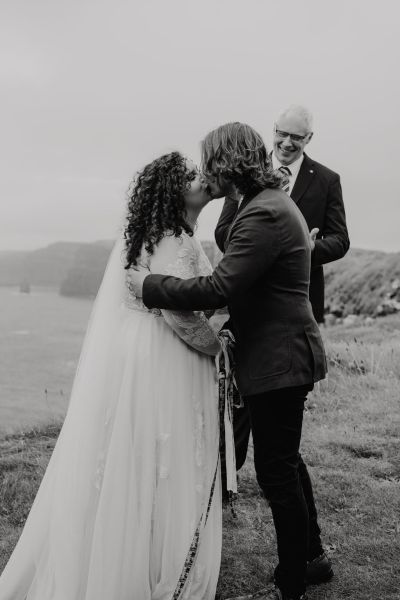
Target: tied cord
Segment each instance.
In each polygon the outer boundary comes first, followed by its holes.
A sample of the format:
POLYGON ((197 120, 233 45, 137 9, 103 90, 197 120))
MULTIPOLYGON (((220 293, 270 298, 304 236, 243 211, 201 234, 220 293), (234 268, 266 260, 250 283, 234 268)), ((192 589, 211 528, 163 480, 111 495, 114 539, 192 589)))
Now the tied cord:
POLYGON ((216 358, 216 363, 218 376, 219 396, 220 434, 220 446, 221 468, 223 500, 229 504, 231 509, 232 515, 236 518, 235 502, 237 498, 237 483, 235 449, 233 422, 233 407, 239 407, 243 406, 242 400, 238 392, 235 379, 235 366, 233 353, 235 342, 234 336, 230 330, 224 329, 219 332, 218 337, 221 344, 221 349, 216 358))
POLYGON ((219 456, 213 478, 206 508, 202 513, 197 526, 176 587, 171 600, 181 600, 196 559, 202 534, 207 522, 213 498, 218 470, 219 461, 221 461, 221 472, 223 499, 229 503, 233 517, 237 517, 234 504, 237 496, 237 486, 235 452, 233 429, 233 406, 244 406, 235 384, 233 351, 235 342, 233 335, 228 329, 219 331, 218 337, 222 347, 216 358, 216 363, 218 375, 219 389, 220 440, 219 456))
POLYGON ((186 587, 189 577, 194 565, 197 555, 200 543, 202 532, 206 526, 213 498, 218 471, 219 461, 218 457, 217 463, 212 482, 209 496, 206 508, 202 513, 196 529, 181 573, 178 582, 171 600, 180 600, 186 587))

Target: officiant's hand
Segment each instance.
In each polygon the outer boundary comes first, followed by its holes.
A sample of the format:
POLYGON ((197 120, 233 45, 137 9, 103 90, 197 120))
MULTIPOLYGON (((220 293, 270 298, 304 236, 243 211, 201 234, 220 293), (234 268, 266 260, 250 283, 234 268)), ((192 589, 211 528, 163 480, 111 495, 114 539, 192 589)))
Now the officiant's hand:
POLYGON ((319 228, 314 228, 310 231, 310 235, 311 249, 313 251, 315 247, 315 243, 316 237, 319 231, 319 228))
POLYGON ((139 265, 131 269, 130 268, 129 281, 129 287, 134 293, 137 298, 142 298, 143 294, 143 284, 144 280, 151 272, 145 267, 139 265))

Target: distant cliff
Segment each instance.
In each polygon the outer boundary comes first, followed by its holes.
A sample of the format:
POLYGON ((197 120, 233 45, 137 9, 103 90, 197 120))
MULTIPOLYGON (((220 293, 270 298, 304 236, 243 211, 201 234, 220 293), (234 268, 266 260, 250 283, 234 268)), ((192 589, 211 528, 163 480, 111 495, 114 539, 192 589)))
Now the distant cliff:
POLYGON ((67 242, 58 242, 34 251, 18 252, 4 252, 0 253, 0 285, 19 285, 23 281, 27 282, 32 285, 54 286, 58 287, 63 280, 74 263, 76 252, 83 244, 67 242))
MULTIPOLYGON (((86 244, 69 242, 58 242, 34 251, 12 252, 0 252, 0 285, 31 286, 46 286, 59 288, 61 295, 93 298, 98 291, 113 244, 110 240, 86 244)), ((219 259, 220 254, 214 242, 207 241, 202 244, 212 264, 216 264, 219 259)))
POLYGON ((345 316, 351 314, 376 316, 393 313, 400 312, 400 253, 392 253, 355 249, 350 249, 347 255, 341 260, 325 265, 325 274, 326 312, 340 316, 345 316))
MULTIPOLYGON (((60 242, 32 252, 0 252, 0 285, 19 285, 23 282, 32 285, 56 286, 64 296, 94 297, 98 290, 113 243, 111 240, 87 244, 60 242)), ((365 250, 351 249, 347 255, 341 260, 325 265, 326 291, 326 312, 341 318, 350 315, 367 315, 372 316, 400 312, 400 253, 389 253, 365 250)), ((214 267, 220 259, 221 255, 213 241, 204 241, 202 246, 214 267)))
POLYGON ((71 273, 75 272, 77 278, 82 277, 82 270, 88 279, 88 291, 81 293, 85 286, 76 284, 77 295, 93 295, 93 279, 96 280, 96 276, 91 273, 96 270, 101 272, 100 280, 113 242, 106 241, 86 244, 71 242, 58 242, 34 251, 12 252, 0 252, 0 285, 19 285, 23 283, 35 286, 64 287, 64 282, 69 281, 64 292, 69 295, 74 295, 71 291, 75 288, 74 277, 71 273), (83 269, 78 269, 81 262, 83 269))
POLYGON ((100 285, 111 250, 111 245, 89 244, 78 248, 75 254, 74 261, 60 285, 60 294, 66 296, 93 297, 95 296, 100 285))

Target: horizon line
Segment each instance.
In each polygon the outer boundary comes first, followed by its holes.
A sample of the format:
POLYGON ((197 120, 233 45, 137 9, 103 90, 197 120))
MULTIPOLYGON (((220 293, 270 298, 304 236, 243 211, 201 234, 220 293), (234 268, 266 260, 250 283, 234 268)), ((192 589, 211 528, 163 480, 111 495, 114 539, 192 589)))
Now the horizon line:
MULTIPOLYGON (((22 248, 13 249, 7 248, 0 248, 0 253, 5 254, 29 253, 45 249, 58 244, 84 245, 105 244, 103 243, 112 244, 115 242, 115 238, 102 238, 89 241, 59 239, 42 245, 24 249, 22 248)), ((351 246, 349 251, 354 250, 360 250, 372 252, 379 252, 387 254, 393 254, 400 253, 400 249, 396 250, 385 250, 378 248, 370 248, 358 246, 351 246)), ((199 238, 200 242, 206 242, 216 244, 215 239, 205 238, 199 238)))

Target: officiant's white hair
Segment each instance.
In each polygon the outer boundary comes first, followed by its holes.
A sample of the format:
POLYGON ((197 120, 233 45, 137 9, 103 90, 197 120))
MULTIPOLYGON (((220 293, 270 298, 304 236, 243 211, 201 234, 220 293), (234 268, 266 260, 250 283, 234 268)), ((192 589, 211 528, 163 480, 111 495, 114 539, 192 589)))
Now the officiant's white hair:
POLYGON ((293 115, 302 119, 306 126, 308 132, 312 132, 313 122, 313 118, 312 114, 309 109, 301 105, 292 104, 279 114, 278 120, 283 117, 287 116, 288 114, 293 115))

